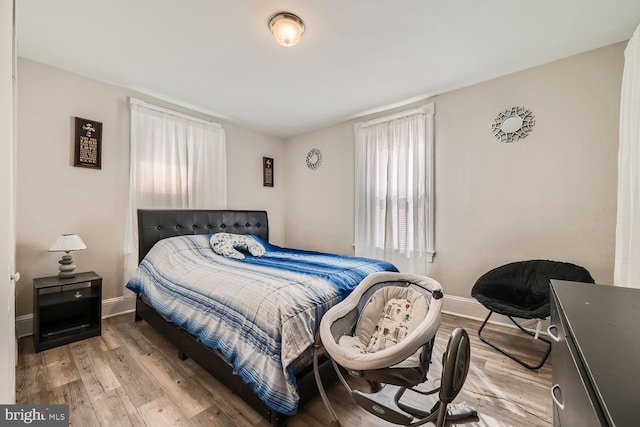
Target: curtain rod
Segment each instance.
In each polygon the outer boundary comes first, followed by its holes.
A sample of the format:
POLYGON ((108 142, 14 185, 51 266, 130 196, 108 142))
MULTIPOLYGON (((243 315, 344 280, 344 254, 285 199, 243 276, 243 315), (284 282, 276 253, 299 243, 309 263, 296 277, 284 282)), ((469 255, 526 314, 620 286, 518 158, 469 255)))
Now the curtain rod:
POLYGON ((357 123, 358 127, 363 128, 373 126, 406 117, 418 114, 433 115, 434 113, 434 103, 429 103, 417 108, 400 112, 382 117, 374 119, 364 122, 357 123))
POLYGON ((182 113, 158 106, 130 96, 130 106, 137 105, 145 107, 150 109, 168 114, 189 120, 203 124, 216 127, 218 128, 222 128, 221 124, 211 121, 209 121, 195 117, 182 113))

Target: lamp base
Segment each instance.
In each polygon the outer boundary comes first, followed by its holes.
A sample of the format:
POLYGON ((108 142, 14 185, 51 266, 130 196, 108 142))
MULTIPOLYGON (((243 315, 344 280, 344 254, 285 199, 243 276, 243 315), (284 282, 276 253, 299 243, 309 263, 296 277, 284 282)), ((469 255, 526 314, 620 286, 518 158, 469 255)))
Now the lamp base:
POLYGON ((73 263, 72 256, 68 253, 64 254, 59 262, 59 267, 59 272, 58 277, 62 279, 70 278, 74 278, 76 275, 76 270, 75 272, 76 267, 73 263))
POLYGON ((63 279, 72 278, 76 277, 76 272, 74 271, 72 272, 60 272, 58 275, 59 278, 63 279))

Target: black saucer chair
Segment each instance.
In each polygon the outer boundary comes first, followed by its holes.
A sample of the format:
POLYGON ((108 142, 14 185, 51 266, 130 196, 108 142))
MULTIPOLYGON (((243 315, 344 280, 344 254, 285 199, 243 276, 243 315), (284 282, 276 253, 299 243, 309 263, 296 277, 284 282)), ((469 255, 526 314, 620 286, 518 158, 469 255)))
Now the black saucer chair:
POLYGON ((562 262, 545 260, 531 260, 510 263, 493 269, 481 276, 472 288, 471 295, 490 311, 484 322, 478 331, 479 338, 485 343, 504 354, 528 369, 535 370, 543 366, 551 351, 551 343, 546 338, 537 337, 547 344, 547 349, 541 361, 534 365, 526 362, 486 339, 482 336, 482 332, 493 312, 506 316, 521 330, 531 336, 538 336, 521 326, 514 318, 525 319, 546 319, 550 314, 550 280, 554 279, 583 282, 594 283, 592 276, 585 268, 574 264, 562 262))

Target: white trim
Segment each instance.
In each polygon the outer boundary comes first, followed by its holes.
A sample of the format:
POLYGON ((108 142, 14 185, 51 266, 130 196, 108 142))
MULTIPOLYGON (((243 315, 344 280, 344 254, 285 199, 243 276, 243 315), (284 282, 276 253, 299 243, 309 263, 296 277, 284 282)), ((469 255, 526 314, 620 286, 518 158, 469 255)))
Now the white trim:
POLYGON ((135 106, 140 106, 175 116, 196 122, 207 125, 212 126, 219 128, 223 128, 221 124, 215 122, 202 119, 178 112, 165 108, 152 104, 146 102, 142 100, 132 97, 130 97, 130 107, 135 106))
POLYGON ((127 298, 123 296, 102 300, 102 317, 103 319, 123 314, 130 313, 135 311, 135 298, 127 298))
POLYGON ((368 116, 382 112, 392 110, 392 109, 404 107, 411 104, 431 98, 438 95, 438 93, 427 93, 419 95, 401 101, 389 104, 364 111, 354 114, 346 118, 346 120, 354 120, 359 118, 368 116))
POLYGON ((427 225, 426 229, 427 235, 427 254, 428 262, 433 262, 433 257, 435 254, 435 196, 436 189, 435 182, 435 154, 434 156, 435 144, 434 113, 434 104, 432 103, 423 106, 425 113, 426 144, 426 162, 428 169, 426 179, 426 190, 428 191, 427 214, 427 225))
MULTIPOLYGON (((450 314, 456 316, 483 322, 488 314, 488 309, 486 308, 476 300, 472 298, 468 298, 450 295, 445 295, 442 312, 446 314, 450 314)), ((505 316, 494 314, 488 323, 498 325, 509 327, 516 329, 517 327, 505 316)), ((535 333, 536 324, 538 320, 534 319, 526 320, 518 319, 518 323, 522 324, 526 329, 535 333)), ((549 321, 544 319, 540 333, 542 335, 546 335, 546 331, 549 321)), ((470 333, 477 333, 477 331, 467 331, 470 333)))
POLYGON ((18 338, 20 338, 34 334, 33 333, 33 313, 21 316, 17 316, 15 320, 16 336, 18 338))
MULTIPOLYGON (((484 321, 488 313, 487 309, 483 306, 475 299, 445 294, 442 312, 470 319, 484 321)), ((497 323, 502 323, 506 324, 511 322, 505 317, 506 322, 500 321, 497 323)), ((500 318, 496 315, 496 319, 500 318)))
POLYGON ((426 260, 428 263, 432 263, 433 262, 434 254, 435 256, 435 251, 431 250, 428 250, 426 253, 426 260))
MULTIPOLYGON (((135 298, 127 298, 123 296, 102 300, 102 319, 124 314, 135 312, 135 298)), ((16 335, 19 339, 33 334, 33 313, 30 314, 19 316, 15 318, 16 328, 16 335)))
MULTIPOLYGON (((445 294, 444 299, 442 312, 447 314, 479 321, 483 322, 488 313, 487 309, 474 299, 445 294)), ((103 300, 102 309, 103 319, 119 315, 131 313, 135 311, 135 298, 128 298, 122 296, 103 300)), ((16 335, 19 339, 33 334, 33 313, 16 317, 16 335)), ((488 323, 516 328, 507 317, 495 314, 488 323)), ((526 328, 535 331, 535 324, 537 320, 530 320, 531 326, 527 324, 528 320, 524 322, 526 328)), ((545 333, 549 321, 544 321, 541 334, 545 333)), ((477 331, 467 331, 470 333, 477 333, 477 331)))
POLYGON ((357 128, 364 128, 381 124, 391 121, 410 116, 418 114, 424 114, 428 116, 433 116, 434 112, 434 103, 429 103, 417 108, 396 113, 382 117, 363 122, 356 123, 357 128))

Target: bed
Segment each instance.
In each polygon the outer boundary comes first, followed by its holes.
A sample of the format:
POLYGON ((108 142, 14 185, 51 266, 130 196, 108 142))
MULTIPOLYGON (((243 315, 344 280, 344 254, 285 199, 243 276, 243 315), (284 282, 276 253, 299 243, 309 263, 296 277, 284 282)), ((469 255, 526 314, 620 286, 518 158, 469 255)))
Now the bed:
MULTIPOLYGON (((215 210, 138 210, 139 248, 139 269, 126 286, 138 295, 136 302, 136 320, 144 319, 177 346, 179 358, 192 358, 265 417, 273 425, 280 425, 317 393, 309 356, 312 342, 324 312, 341 300, 367 275, 376 271, 397 271, 390 263, 371 260, 283 248, 270 244, 267 213, 263 211, 215 210), (235 235, 248 235, 265 248, 265 255, 240 260, 216 255, 209 245, 210 234, 231 233, 235 235)), ((331 375, 330 363, 324 363, 320 375, 331 375)))

